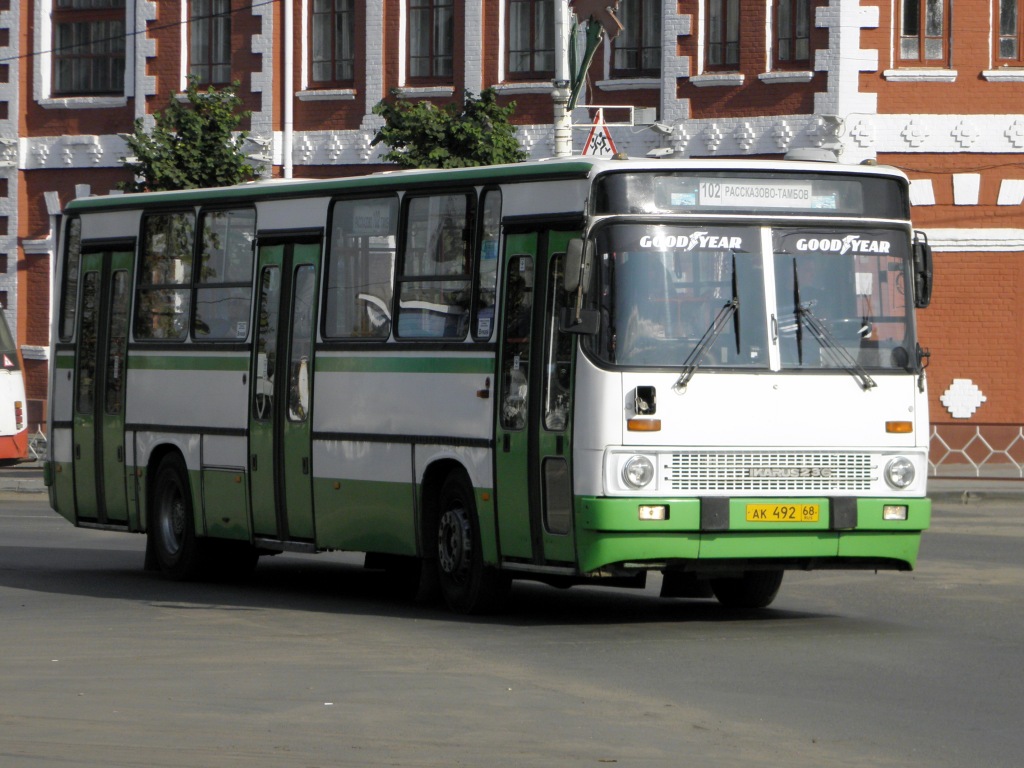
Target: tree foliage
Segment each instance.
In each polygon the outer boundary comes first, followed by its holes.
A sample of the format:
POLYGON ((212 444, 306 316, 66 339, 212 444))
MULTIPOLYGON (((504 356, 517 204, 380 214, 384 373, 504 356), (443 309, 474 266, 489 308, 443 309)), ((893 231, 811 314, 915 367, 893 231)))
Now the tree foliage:
POLYGON ((135 180, 121 183, 122 189, 131 192, 170 190, 225 186, 254 179, 262 168, 248 163, 242 147, 249 133, 237 130, 240 123, 252 114, 248 111, 239 111, 243 101, 237 94, 238 82, 219 90, 211 87, 204 92, 200 92, 195 78, 190 76, 185 94, 188 104, 183 103, 172 94, 167 109, 154 114, 155 125, 151 133, 146 132, 141 118, 135 121, 133 134, 125 138, 133 157, 124 160, 125 167, 134 173, 135 180))
POLYGON ((453 168, 522 162, 528 155, 519 145, 510 118, 516 109, 514 101, 503 108, 498 104, 495 89, 487 88, 477 98, 467 91, 463 104, 451 103, 441 107, 425 101, 414 103, 400 99, 392 91, 392 101, 382 100, 373 109, 373 113, 384 118, 385 125, 378 130, 370 146, 382 143, 390 149, 382 158, 405 168, 453 168))

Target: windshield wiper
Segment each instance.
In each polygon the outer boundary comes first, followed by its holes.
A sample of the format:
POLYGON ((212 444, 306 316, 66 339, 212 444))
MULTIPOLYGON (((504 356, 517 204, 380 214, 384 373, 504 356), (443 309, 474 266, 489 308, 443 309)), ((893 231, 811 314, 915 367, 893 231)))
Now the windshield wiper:
POLYGON ((735 334, 737 354, 740 350, 739 303, 736 272, 735 255, 733 253, 732 288, 732 298, 720 308, 712 322, 683 363, 683 371, 673 388, 676 393, 682 394, 699 367, 704 357, 717 338, 721 335, 730 319, 735 319, 735 334))
POLYGON ((803 327, 804 321, 826 355, 835 366, 842 368, 854 377, 865 392, 878 385, 867 372, 834 336, 825 324, 813 314, 811 307, 814 302, 801 302, 796 262, 795 256, 793 262, 794 296, 798 361, 802 366, 803 360, 802 347, 803 327))

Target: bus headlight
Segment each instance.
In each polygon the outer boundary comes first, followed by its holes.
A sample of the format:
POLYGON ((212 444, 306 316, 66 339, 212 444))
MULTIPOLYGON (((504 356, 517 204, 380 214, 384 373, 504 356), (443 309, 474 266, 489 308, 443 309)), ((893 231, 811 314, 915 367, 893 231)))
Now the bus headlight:
POLYGON ((889 461, 885 469, 885 476, 886 480, 890 486, 896 489, 905 489, 913 483, 916 475, 916 471, 912 462, 907 457, 898 457, 889 461))
POLYGON ((642 488, 650 484, 654 478, 655 472, 654 466, 650 459, 645 456, 639 455, 632 457, 624 463, 622 470, 622 478, 624 483, 631 488, 638 489, 642 488))

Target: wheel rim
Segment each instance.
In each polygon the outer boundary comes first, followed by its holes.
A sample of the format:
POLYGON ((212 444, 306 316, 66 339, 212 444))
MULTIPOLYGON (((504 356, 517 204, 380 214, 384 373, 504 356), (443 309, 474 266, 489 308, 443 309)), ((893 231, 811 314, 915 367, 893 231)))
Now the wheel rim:
POLYGON ((186 510, 184 500, 176 489, 172 489, 164 496, 160 508, 160 528, 163 545, 168 554, 175 555, 181 548, 183 543, 186 520, 186 510))
POLYGON ((445 511, 440 519, 439 530, 438 551, 439 561, 442 573, 456 583, 461 584, 467 580, 472 559, 472 542, 469 518, 464 508, 458 506, 445 511))

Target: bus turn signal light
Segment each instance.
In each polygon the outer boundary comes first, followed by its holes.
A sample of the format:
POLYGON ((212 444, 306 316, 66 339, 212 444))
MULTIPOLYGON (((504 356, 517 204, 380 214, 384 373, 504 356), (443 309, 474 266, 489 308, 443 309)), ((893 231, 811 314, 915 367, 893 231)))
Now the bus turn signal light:
POLYGON ((654 432, 661 431, 661 419, 641 418, 634 417, 627 420, 627 427, 628 431, 648 432, 654 432))
POLYGON ((913 423, 909 421, 886 421, 886 433, 908 434, 913 432, 913 423))

